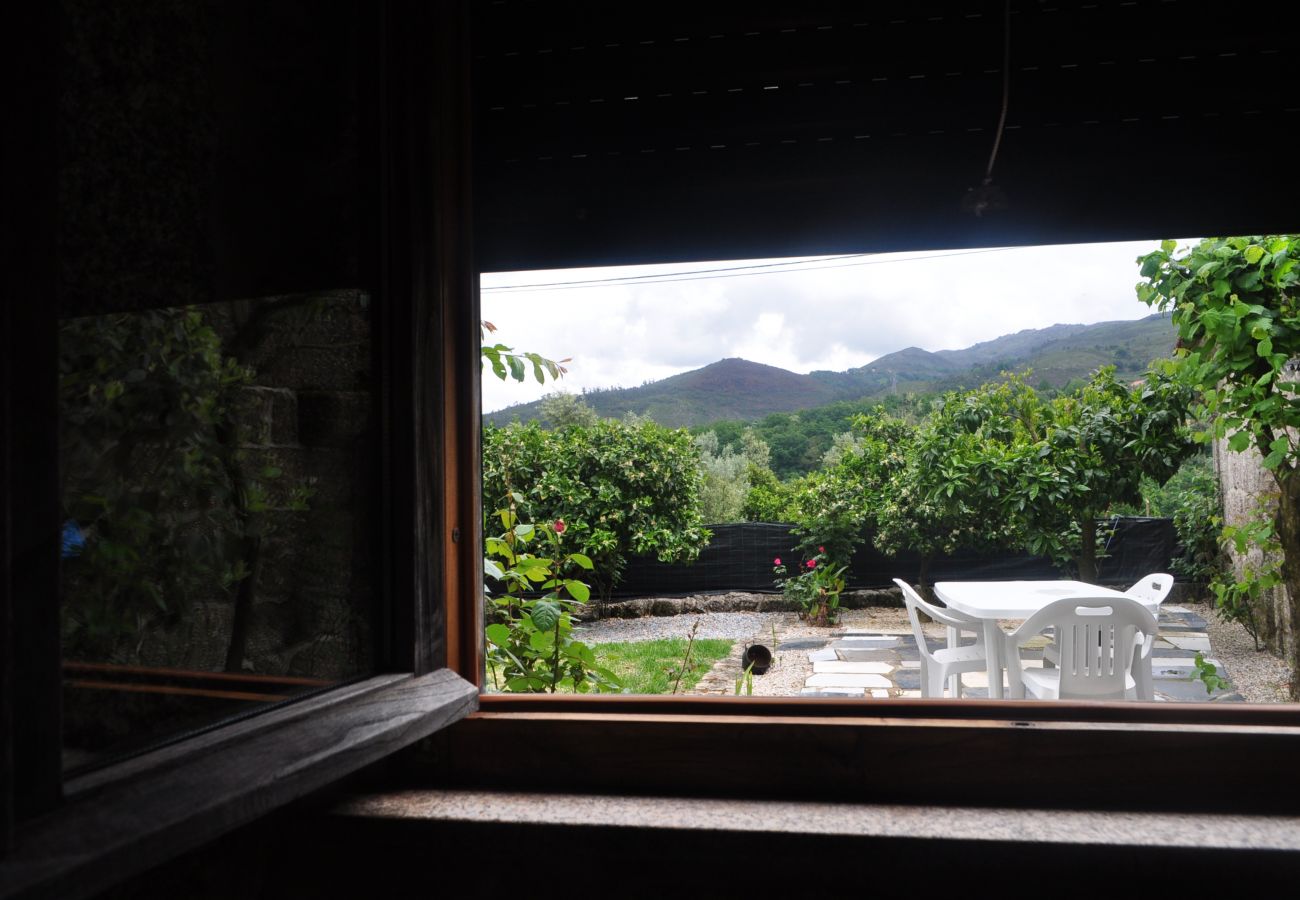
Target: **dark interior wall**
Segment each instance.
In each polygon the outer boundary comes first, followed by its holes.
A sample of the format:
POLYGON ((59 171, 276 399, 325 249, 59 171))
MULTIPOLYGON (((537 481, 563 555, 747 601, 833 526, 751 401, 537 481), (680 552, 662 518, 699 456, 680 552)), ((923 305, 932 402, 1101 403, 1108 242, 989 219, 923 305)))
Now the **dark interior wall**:
POLYGON ((1251 186, 1279 138, 1300 120, 1293 92, 1297 65, 1284 44, 1298 13, 1287 7, 1266 28, 1250 16, 1221 15, 1210 24, 1191 3, 1162 0, 1010 3, 1009 111, 992 178, 1006 205, 977 217, 969 209, 968 190, 980 187, 995 139, 1003 99, 1004 3, 969 1, 917 3, 751 3, 722 10, 707 4, 657 4, 633 16, 619 4, 479 3, 475 23, 477 253, 483 271, 863 251, 1092 241, 1295 230, 1297 186, 1274 175, 1262 191, 1251 186))
POLYGON ((70 0, 57 6, 58 53, 51 75, 58 87, 56 160, 58 197, 59 311, 65 316, 354 286, 374 276, 361 270, 363 205, 361 165, 373 139, 364 142, 358 60, 365 34, 354 3, 144 2, 122 6, 70 0))

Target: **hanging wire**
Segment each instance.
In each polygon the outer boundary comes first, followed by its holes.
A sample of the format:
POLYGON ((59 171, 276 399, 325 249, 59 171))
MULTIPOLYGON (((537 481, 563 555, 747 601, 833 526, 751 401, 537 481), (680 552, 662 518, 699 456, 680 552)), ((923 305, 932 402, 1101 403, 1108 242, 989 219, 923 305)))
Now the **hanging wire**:
POLYGON ((632 286, 780 274, 790 274, 873 265, 883 265, 953 257, 1005 252, 1016 248, 1010 247, 994 247, 929 254, 922 256, 881 258, 882 254, 854 254, 841 257, 829 257, 825 259, 842 260, 836 264, 780 269, 771 268, 780 265, 799 266, 818 260, 805 260, 713 270, 690 270, 639 276, 628 276, 565 282, 545 282, 529 284, 481 287, 481 293, 501 293, 564 290, 611 286, 632 286), (703 271, 721 272, 726 274, 698 274, 703 271))
POLYGON ((1006 0, 1004 7, 1002 82, 1002 104, 994 141, 983 181, 979 187, 969 189, 963 200, 963 207, 979 218, 986 212, 1003 208, 1007 205, 1005 196, 1000 189, 993 184, 993 172, 1002 137, 1005 130, 1009 104, 1010 82, 1010 19, 1011 11, 1010 0, 1006 0))
POLYGON ((993 171, 1002 136, 1004 131, 1009 105, 1010 75, 1010 0, 1006 0, 1004 12, 1004 40, 1002 105, 994 143, 989 160, 984 181, 986 185, 991 183, 993 171))

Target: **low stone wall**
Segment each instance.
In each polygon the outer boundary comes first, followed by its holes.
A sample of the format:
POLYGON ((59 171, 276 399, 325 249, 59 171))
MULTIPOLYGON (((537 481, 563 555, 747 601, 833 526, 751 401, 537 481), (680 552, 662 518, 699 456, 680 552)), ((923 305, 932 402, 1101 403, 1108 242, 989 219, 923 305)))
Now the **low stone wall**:
MULTIPOLYGON (((776 593, 727 592, 673 597, 638 598, 607 603, 600 607, 593 604, 583 611, 582 619, 617 618, 639 618, 649 616, 668 616, 696 613, 749 612, 793 612, 799 610, 799 605, 776 593)), ((841 597, 841 607, 851 609, 880 606, 889 607, 903 607, 901 592, 895 588, 875 590, 862 590, 846 592, 841 597)))
MULTIPOLYGON (((607 603, 600 607, 593 603, 578 617, 583 620, 610 618, 639 618, 651 616, 670 616, 699 613, 748 612, 798 612, 798 604, 777 593, 725 592, 672 597, 637 598, 607 603)), ((847 591, 841 597, 841 607, 847 609, 875 607, 904 607, 901 591, 896 588, 847 591)), ((1174 586, 1166 601, 1173 604, 1205 600, 1208 594, 1205 584, 1178 582, 1174 586)))

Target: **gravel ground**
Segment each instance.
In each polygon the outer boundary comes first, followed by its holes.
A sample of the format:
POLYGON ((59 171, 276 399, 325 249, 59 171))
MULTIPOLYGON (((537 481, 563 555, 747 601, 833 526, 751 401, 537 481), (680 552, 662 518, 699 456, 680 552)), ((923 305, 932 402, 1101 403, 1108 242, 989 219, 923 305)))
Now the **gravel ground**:
POLYGON ((671 616, 655 616, 632 619, 604 619, 574 627, 574 637, 590 644, 617 642, 646 641, 689 636, 696 621, 700 623, 696 638, 727 638, 737 640, 747 640, 762 631, 770 631, 770 623, 784 615, 794 614, 737 612, 733 613, 708 613, 671 616))
POLYGON ((1222 666, 1239 692, 1248 702, 1257 703, 1289 702, 1288 687, 1293 676, 1287 663, 1267 651, 1256 651, 1250 635, 1238 624, 1220 621, 1209 602, 1182 602, 1178 604, 1200 616, 1208 623, 1208 633, 1213 652, 1210 656, 1222 666))
MULTIPOLYGON (((698 621, 697 638, 728 638, 737 641, 730 658, 719 661, 696 689, 696 693, 733 693, 739 659, 748 643, 760 643, 771 649, 775 626, 777 647, 773 665, 766 674, 753 678, 754 696, 796 696, 813 670, 805 649, 785 651, 781 644, 806 639, 830 640, 846 629, 867 629, 883 633, 910 633, 910 627, 905 608, 874 607, 841 611, 841 624, 832 628, 808 626, 789 612, 760 613, 750 612, 688 614, 672 616, 601 620, 575 628, 575 636, 588 643, 639 641, 688 636, 698 621)), ((1249 635, 1239 625, 1219 621, 1208 603, 1183 602, 1178 604, 1205 619, 1213 650, 1212 657, 1225 669, 1239 693, 1250 703, 1287 702, 1291 673, 1286 663, 1266 651, 1257 652, 1249 635)), ((942 638, 945 629, 932 623, 926 626, 927 633, 942 638)))

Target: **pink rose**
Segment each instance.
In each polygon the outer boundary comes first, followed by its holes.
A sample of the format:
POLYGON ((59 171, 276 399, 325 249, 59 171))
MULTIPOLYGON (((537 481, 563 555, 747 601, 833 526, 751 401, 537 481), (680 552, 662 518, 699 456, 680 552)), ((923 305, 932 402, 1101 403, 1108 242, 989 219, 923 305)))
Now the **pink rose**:
POLYGON ((807 561, 807 568, 812 569, 816 567, 816 562, 813 558, 807 561))
POLYGON ((818 547, 819 553, 825 554, 825 550, 824 546, 820 546, 818 547))
POLYGON ((561 534, 565 531, 567 527, 565 523, 562 519, 557 519, 553 525, 553 529, 557 534, 561 534))
POLYGON ((774 565, 779 566, 781 565, 781 559, 778 557, 774 559, 774 565))

